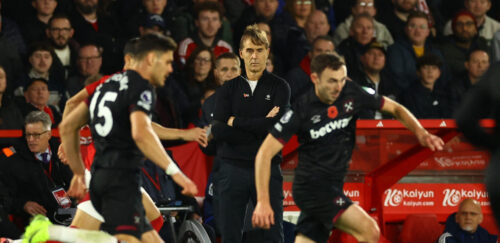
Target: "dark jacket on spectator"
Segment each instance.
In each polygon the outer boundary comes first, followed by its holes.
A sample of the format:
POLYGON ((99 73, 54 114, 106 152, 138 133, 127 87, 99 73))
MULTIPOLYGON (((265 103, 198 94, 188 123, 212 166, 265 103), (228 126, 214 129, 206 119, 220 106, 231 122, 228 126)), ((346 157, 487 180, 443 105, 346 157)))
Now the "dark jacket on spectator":
POLYGON ((394 40, 397 41, 398 39, 402 39, 406 38, 406 35, 404 30, 406 23, 406 22, 398 18, 394 12, 394 8, 388 8, 382 9, 378 8, 377 20, 380 22, 385 25, 390 32, 394 40))
POLYGON ((432 119, 449 118, 451 115, 449 104, 449 98, 448 94, 441 89, 437 88, 437 83, 432 91, 426 88, 418 81, 415 81, 409 88, 404 91, 400 97, 400 102, 414 114, 416 118, 421 119, 432 119))
MULTIPOLYGON (((62 115, 61 114, 57 108, 51 105, 49 105, 44 107, 43 111, 47 113, 50 117, 52 122, 52 128, 57 128, 58 124, 60 123, 62 119, 62 115)), ((30 112, 34 111, 38 111, 39 109, 31 104, 26 102, 24 98, 25 97, 16 97, 15 99, 16 103, 20 110, 23 117, 23 118, 27 116, 30 112)))
MULTIPOLYGON (((19 228, 11 222, 7 213, 12 211, 13 198, 8 187, 8 180, 6 176, 8 175, 4 169, 4 167, 1 167, 0 171, 0 235, 10 238, 15 239, 20 238, 22 233, 19 228)), ((0 147, 0 161, 4 161, 8 158, 4 151, 8 153, 11 151, 11 148, 5 147, 0 147)), ((5 166, 4 164, 0 162, 1 166, 5 166)))
POLYGON ((121 34, 119 25, 114 17, 110 15, 104 15, 98 14, 98 19, 97 23, 98 27, 98 31, 95 30, 91 24, 84 19, 82 15, 75 10, 71 15, 71 20, 75 33, 73 38, 82 45, 91 42, 96 43, 103 47, 103 61, 101 70, 102 70, 104 74, 110 74, 121 70, 123 65, 123 53, 122 53, 124 44, 123 40, 119 38, 121 34))
POLYGON ((6 93, 13 94, 15 88, 18 80, 19 80, 22 74, 24 69, 20 54, 17 49, 14 42, 8 39, 8 37, 4 32, 0 32, 0 65, 3 66, 7 76, 7 88, 6 93))
POLYGON ((26 45, 24 39, 18 26, 14 21, 8 18, 2 16, 1 21, 1 33, 12 43, 16 46, 18 53, 22 56, 26 54, 27 48, 26 50, 26 45))
POLYGON ((20 27, 21 27, 21 32, 23 35, 25 41, 28 45, 32 43, 37 41, 41 41, 46 39, 46 35, 45 30, 48 26, 48 25, 38 19, 35 13, 35 15, 30 16, 20 27))
MULTIPOLYGON (((400 91, 393 80, 386 71, 383 70, 380 74, 380 79, 377 90, 375 83, 364 73, 359 73, 358 77, 353 75, 352 80, 362 87, 365 88, 369 88, 377 94, 385 96, 395 101, 400 95, 400 91)), ((374 119, 377 111, 369 109, 364 109, 359 115, 359 119, 374 119)), ((392 116, 383 114, 383 119, 389 119, 393 118, 392 116)))
MULTIPOLYGON (((411 85, 413 81, 418 79, 416 71, 417 71, 417 66, 416 64, 417 58, 411 43, 407 38, 396 40, 394 44, 389 47, 387 51, 387 64, 386 66, 391 75, 395 80, 396 83, 401 90, 407 89, 411 85)), ((442 55, 440 51, 431 44, 430 41, 426 41, 424 48, 424 55, 430 53, 434 54, 441 58, 441 62, 445 63, 442 55)), ((445 64, 441 69, 441 79, 447 80, 449 77, 447 66, 445 64)))
POLYGON ((458 108, 460 104, 466 93, 472 85, 470 80, 467 74, 465 73, 462 77, 457 79, 453 82, 451 82, 449 86, 450 88, 450 105, 452 109, 452 113, 458 108))
POLYGON ((2 170, 8 171, 8 185, 12 193, 14 200, 12 213, 27 221, 31 216, 26 213, 23 208, 27 201, 33 201, 43 206, 47 211, 47 217, 54 221, 54 213, 59 207, 58 203, 52 194, 55 189, 62 188, 67 191, 69 187, 72 177, 72 173, 70 169, 67 165, 62 164, 57 155, 59 144, 53 138, 50 142, 51 160, 50 164, 43 164, 35 157, 34 153, 30 152, 26 144, 15 147, 15 153, 2 162, 2 170))
POLYGON ((364 53, 365 48, 369 45, 362 45, 356 41, 353 37, 349 36, 348 38, 342 41, 339 45, 337 49, 338 53, 344 57, 347 68, 348 76, 352 76, 359 75, 362 69, 360 60, 360 56, 364 53))
POLYGON ((438 240, 437 243, 496 243, 498 237, 495 235, 489 234, 485 229, 480 226, 479 225, 475 233, 470 233, 462 230, 458 224, 455 220, 456 212, 447 217, 445 228, 443 233, 438 240))
POLYGON ((456 45, 456 41, 457 42, 456 38, 452 35, 447 37, 445 41, 441 44, 440 48, 443 55, 445 61, 449 67, 453 78, 459 78, 462 74, 466 72, 465 66, 465 62, 467 58, 468 53, 472 50, 479 49, 484 50, 490 54, 489 48, 486 41, 483 37, 477 36, 473 41, 469 49, 464 49, 456 45))
MULTIPOLYGON (((0 108, 0 129, 23 129, 24 119, 23 115, 22 115, 21 111, 17 105, 13 100, 13 98, 8 96, 4 94, 0 108)), ((0 149, 4 147, 10 146, 16 144, 19 140, 18 138, 14 138, 0 137, 0 149)))
POLYGON ((310 64, 311 60, 307 54, 300 63, 300 65, 292 69, 286 74, 285 79, 288 83, 290 87, 291 92, 290 103, 293 104, 296 99, 313 87, 313 84, 309 76, 311 72, 310 69, 310 64))

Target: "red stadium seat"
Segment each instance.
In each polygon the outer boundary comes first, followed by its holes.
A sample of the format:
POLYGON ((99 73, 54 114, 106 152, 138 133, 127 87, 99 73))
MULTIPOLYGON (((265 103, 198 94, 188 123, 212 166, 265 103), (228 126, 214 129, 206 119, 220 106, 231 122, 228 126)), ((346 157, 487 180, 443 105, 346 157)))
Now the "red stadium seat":
POLYGON ((434 243, 438 239, 442 232, 445 227, 439 223, 435 214, 410 214, 404 222, 402 230, 399 238, 401 243, 434 243))

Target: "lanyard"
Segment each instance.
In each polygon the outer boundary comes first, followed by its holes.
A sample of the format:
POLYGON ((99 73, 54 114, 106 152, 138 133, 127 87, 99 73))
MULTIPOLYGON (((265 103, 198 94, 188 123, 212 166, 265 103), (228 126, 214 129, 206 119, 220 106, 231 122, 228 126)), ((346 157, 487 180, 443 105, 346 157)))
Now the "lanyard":
POLYGON ((45 174, 53 184, 54 184, 54 183, 51 177, 52 167, 52 158, 49 162, 49 168, 48 172, 42 164, 42 167, 45 174))
POLYGON ((152 178, 148 172, 143 168, 142 169, 142 170, 144 173, 153 184, 158 191, 161 192, 161 188, 159 178, 158 173, 155 173, 156 177, 156 181, 152 178))

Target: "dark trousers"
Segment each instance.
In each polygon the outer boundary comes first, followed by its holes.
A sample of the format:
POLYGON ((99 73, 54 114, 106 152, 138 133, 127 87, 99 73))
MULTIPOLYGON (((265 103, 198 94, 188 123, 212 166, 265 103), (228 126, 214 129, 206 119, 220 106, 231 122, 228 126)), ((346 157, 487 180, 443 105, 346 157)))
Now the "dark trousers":
MULTIPOLYGON (((217 225, 221 232, 223 243, 242 243, 242 238, 247 205, 249 201, 255 206, 256 202, 256 192, 254 174, 254 168, 245 168, 233 165, 229 162, 222 160, 219 166, 215 185, 218 208, 216 215, 217 225)), ((268 230, 258 229, 257 236, 259 240, 255 242, 266 242, 281 243, 284 241, 283 228, 283 191, 282 187, 283 179, 279 165, 272 165, 271 168, 270 189, 269 187, 271 205, 274 212, 275 224, 268 230)))

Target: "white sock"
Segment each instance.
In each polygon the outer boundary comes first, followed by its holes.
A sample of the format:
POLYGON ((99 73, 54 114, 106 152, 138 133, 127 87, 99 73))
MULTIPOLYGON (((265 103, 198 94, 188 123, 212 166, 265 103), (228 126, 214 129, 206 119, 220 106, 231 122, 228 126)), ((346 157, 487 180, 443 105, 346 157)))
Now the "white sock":
POLYGON ((66 227, 62 226, 54 225, 50 225, 48 231, 49 229, 49 235, 51 240, 54 240, 64 242, 90 242, 111 243, 117 243, 118 241, 116 238, 103 231, 86 230, 66 227))

